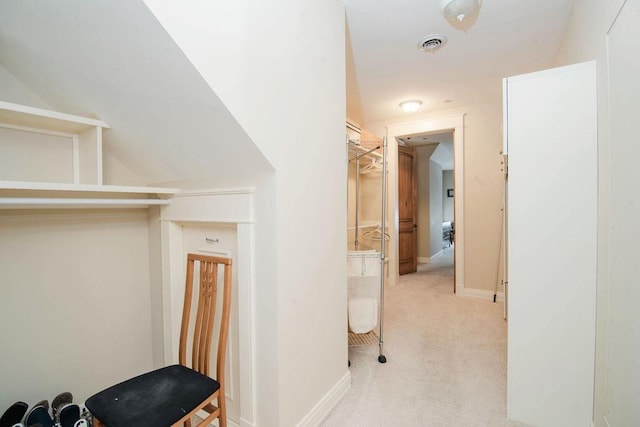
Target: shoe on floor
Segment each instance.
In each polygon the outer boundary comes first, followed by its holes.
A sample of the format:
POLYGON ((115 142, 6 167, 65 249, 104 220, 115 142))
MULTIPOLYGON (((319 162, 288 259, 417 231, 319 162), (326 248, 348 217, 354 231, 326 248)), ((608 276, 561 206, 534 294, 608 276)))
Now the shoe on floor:
POLYGON ((72 393, 68 392, 64 392, 57 395, 52 401, 51 405, 53 417, 54 421, 58 419, 59 409, 64 405, 72 403, 73 399, 72 393))
POLYGON ((74 427, 76 423, 80 420, 80 409, 78 405, 73 403, 69 403, 59 407, 58 414, 59 422, 61 427, 74 427))
POLYGON ((18 401, 11 405, 3 414, 0 418, 0 427, 12 427, 17 424, 19 424, 27 411, 28 407, 27 403, 18 401))
POLYGON ((42 427, 54 427, 54 422, 47 410, 44 406, 40 405, 36 405, 29 411, 25 419, 25 427, 34 427, 38 425, 42 427))

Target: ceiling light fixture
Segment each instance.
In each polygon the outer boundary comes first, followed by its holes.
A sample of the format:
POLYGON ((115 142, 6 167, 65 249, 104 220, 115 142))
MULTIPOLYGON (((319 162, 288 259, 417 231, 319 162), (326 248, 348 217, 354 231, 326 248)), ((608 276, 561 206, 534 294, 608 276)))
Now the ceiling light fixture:
POLYGON ((422 104, 422 101, 418 100, 409 100, 401 103, 399 105, 405 112, 409 113, 414 112, 418 110, 422 104))
POLYGON ((470 16, 474 14, 479 10, 483 0, 442 0, 440 3, 440 9, 447 20, 452 23, 457 22, 461 23, 470 16))

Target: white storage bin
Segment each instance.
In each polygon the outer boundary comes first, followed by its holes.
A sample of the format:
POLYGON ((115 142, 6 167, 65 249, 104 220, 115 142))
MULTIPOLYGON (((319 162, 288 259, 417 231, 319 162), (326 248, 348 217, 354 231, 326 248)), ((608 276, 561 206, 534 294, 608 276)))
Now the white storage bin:
POLYGON ((366 333, 372 330, 376 327, 378 320, 378 310, 380 290, 381 260, 381 256, 380 252, 374 251, 348 251, 348 322, 350 331, 356 333, 366 333))

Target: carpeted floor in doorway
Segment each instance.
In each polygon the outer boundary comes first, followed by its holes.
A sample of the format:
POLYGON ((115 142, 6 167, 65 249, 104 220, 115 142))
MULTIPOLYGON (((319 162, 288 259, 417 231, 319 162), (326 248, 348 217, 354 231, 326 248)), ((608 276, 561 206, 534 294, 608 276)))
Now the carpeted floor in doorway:
POLYGON ((517 425, 506 420, 506 348, 507 326, 502 316, 502 304, 480 299, 456 297, 453 293, 453 248, 446 248, 444 255, 433 263, 420 265, 418 273, 402 276, 399 285, 385 288, 384 353, 388 359, 385 365, 377 361, 378 345, 350 347, 352 388, 321 425, 325 427, 378 426, 437 426, 458 427, 487 426, 496 427, 517 425))

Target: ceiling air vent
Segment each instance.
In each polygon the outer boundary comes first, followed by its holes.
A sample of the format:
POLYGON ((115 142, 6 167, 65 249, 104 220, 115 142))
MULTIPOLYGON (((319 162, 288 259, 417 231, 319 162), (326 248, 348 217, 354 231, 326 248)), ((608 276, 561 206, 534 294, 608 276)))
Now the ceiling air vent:
POLYGON ((418 49, 422 51, 432 53, 441 48, 447 43, 447 38, 442 35, 431 35, 423 37, 418 44, 418 49))

